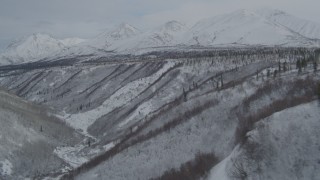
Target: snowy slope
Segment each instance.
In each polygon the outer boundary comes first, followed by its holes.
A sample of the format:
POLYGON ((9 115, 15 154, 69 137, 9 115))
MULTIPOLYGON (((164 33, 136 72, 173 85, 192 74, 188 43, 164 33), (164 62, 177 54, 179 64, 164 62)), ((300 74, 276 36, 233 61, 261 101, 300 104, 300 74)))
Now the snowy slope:
POLYGON ((157 47, 170 46, 174 46, 181 43, 181 40, 184 34, 188 29, 184 24, 177 21, 170 21, 156 28, 146 32, 139 34, 139 35, 129 39, 115 43, 109 48, 113 50, 113 49, 118 51, 119 52, 130 53, 134 53, 138 50, 141 49, 157 47))
MULTIPOLYGON (((220 57, 218 51, 215 56, 201 57, 187 56, 180 59, 170 59, 151 62, 146 60, 124 63, 100 63, 96 61, 64 67, 51 67, 26 71, 13 71, 12 75, 0 78, 0 85, 33 102, 49 106, 61 114, 66 123, 87 136, 82 143, 72 146, 60 146, 54 149, 55 153, 72 167, 82 166, 86 162, 94 163, 93 157, 102 153, 111 157, 106 159, 102 158, 96 167, 84 170, 75 178, 84 179, 148 179, 161 176, 165 172, 191 160, 197 152, 213 152, 221 160, 229 156, 234 147, 234 135, 238 124, 236 107, 257 94, 261 86, 271 81, 275 81, 279 78, 267 78, 266 68, 276 64, 280 61, 295 59, 301 55, 294 53, 301 51, 286 48, 280 49, 272 48, 264 53, 248 48, 247 52, 243 49, 242 54, 251 54, 250 58, 244 58, 238 55, 227 57, 220 57), (218 74, 223 72, 223 81, 226 87, 220 89, 222 83, 218 74), (257 78, 255 73, 262 69, 266 69, 257 78), (109 149, 111 154, 103 153, 109 149), (171 123, 176 125, 167 128, 171 123), (90 138, 91 146, 87 145, 90 138), (184 91, 189 92, 185 96, 184 91)), ((282 84, 283 88, 273 88, 280 90, 267 96, 271 102, 287 94, 292 90, 285 85, 292 83, 287 78, 283 78, 282 84), (286 90, 284 94, 280 93, 282 89, 286 90)), ((252 109, 257 108, 270 103, 264 98, 260 98, 251 104, 252 109)), ((10 165, 6 160, 12 163, 11 159, 3 158, 4 171, 10 173, 10 165)), ((285 77, 297 78, 295 69, 292 73, 280 73, 285 77)), ((232 54, 242 49, 234 48, 227 53, 232 54)), ((311 66, 303 73, 311 72, 311 66)), ((218 169, 222 169, 226 166, 222 164, 218 169)), ((293 60, 292 66, 296 65, 293 60)), ((271 67, 272 72, 276 69, 271 67)), ((224 175, 223 171, 220 176, 224 175)))
POLYGON ((299 18, 289 14, 280 10, 268 9, 269 8, 264 8, 256 11, 255 12, 260 15, 273 22, 277 23, 286 27, 293 31, 302 35, 309 38, 316 39, 320 39, 320 24, 310 21, 302 19, 299 18))
POLYGON ((305 43, 306 39, 298 34, 297 34, 286 28, 279 25, 276 20, 272 20, 268 19, 261 15, 249 10, 240 10, 232 13, 218 16, 200 21, 193 27, 187 36, 192 38, 186 43, 196 44, 206 46, 210 45, 231 44, 241 44, 252 45, 256 44, 267 45, 277 45, 286 44, 297 45, 301 45, 305 43))
POLYGON ((86 41, 86 40, 80 38, 74 37, 76 38, 66 38, 59 41, 63 43, 61 44, 63 44, 67 47, 71 47, 72 46, 77 45, 86 41))
POLYGON ((0 121, 1 125, 0 130, 0 179, 22 179, 21 176, 24 177, 36 178, 40 173, 45 174, 59 169, 67 165, 53 153, 55 147, 57 146, 74 145, 81 137, 76 134, 73 129, 66 126, 62 122, 47 115, 45 110, 22 99, 12 94, 10 94, 0 89, 0 121))
POLYGON ((128 24, 124 23, 121 23, 118 28, 110 32, 108 32, 107 36, 110 40, 114 41, 121 40, 133 37, 141 33, 141 31, 134 27, 128 24))
POLYGON ((124 41, 131 38, 141 34, 141 31, 131 25, 124 23, 121 24, 110 31, 102 32, 104 33, 100 34, 96 37, 90 40, 86 43, 83 45, 88 46, 90 46, 95 47, 99 49, 110 49, 110 45, 111 46, 120 41, 124 41))
POLYGON ((87 40, 69 47, 67 48, 62 49, 62 51, 57 52, 51 57, 49 58, 52 60, 60 58, 71 57, 76 57, 84 55, 84 56, 89 55, 93 55, 97 57, 107 56, 113 51, 117 48, 116 44, 121 44, 126 42, 134 37, 135 37, 141 34, 142 32, 138 29, 128 24, 124 23, 123 23, 113 29, 109 30, 106 31, 91 39, 87 39, 87 40))
POLYGON ((166 23, 150 32, 147 33, 144 38, 140 43, 140 47, 144 47, 145 48, 150 47, 165 46, 176 45, 180 43, 181 39, 178 39, 188 30, 187 28, 184 24, 177 21, 170 21, 166 23))
POLYGON ((80 43, 85 40, 78 38, 69 38, 61 40, 53 38, 50 35, 37 33, 39 34, 34 34, 28 37, 21 39, 10 44, 5 52, 0 55, 0 64, 20 63, 33 61, 48 57, 60 51, 65 48, 73 46, 80 43))
POLYGON ((249 132, 251 143, 258 143, 260 147, 255 149, 260 155, 258 159, 255 159, 253 154, 248 154, 247 150, 249 145, 240 148, 238 147, 224 160, 219 164, 213 168, 209 177, 210 180, 223 179, 238 179, 234 176, 239 174, 235 168, 235 165, 239 167, 243 166, 243 171, 247 173, 246 179, 314 179, 318 179, 320 175, 319 154, 320 153, 319 146, 320 141, 319 140, 320 132, 319 134, 320 123, 319 119, 320 113, 318 103, 319 102, 315 101, 310 103, 304 104, 296 107, 290 108, 274 114, 258 123, 255 130, 249 132))

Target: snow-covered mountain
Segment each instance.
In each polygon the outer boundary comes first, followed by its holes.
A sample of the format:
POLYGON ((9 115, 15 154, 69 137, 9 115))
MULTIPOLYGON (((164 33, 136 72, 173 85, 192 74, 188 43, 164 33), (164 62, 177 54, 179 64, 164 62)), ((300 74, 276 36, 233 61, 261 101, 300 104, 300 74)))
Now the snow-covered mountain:
POLYGON ((160 26, 147 34, 141 43, 141 44, 144 48, 149 47, 167 46, 174 45, 181 43, 181 37, 188 29, 183 23, 176 21, 170 21, 160 26), (146 43, 144 44, 142 45, 142 43, 146 43))
POLYGON ((320 25, 314 22, 302 19, 299 18, 286 13, 286 12, 279 10, 270 9, 266 8, 264 8, 256 11, 256 13, 271 21, 281 25, 284 27, 289 29, 306 37, 316 39, 320 39, 320 25))
POLYGON ((78 38, 68 38, 60 40, 56 39, 49 35, 45 34, 37 33, 39 34, 34 34, 28 37, 23 38, 12 43, 8 46, 5 52, 0 55, 0 64, 20 63, 33 61, 48 57, 55 54, 59 52, 64 48, 71 47, 75 45, 85 41, 85 40, 78 38))
POLYGON ((142 33, 139 29, 136 28, 131 25, 124 23, 123 23, 118 26, 110 31, 111 30, 108 30, 100 34, 96 37, 90 40, 86 43, 83 45, 94 47, 100 49, 110 49, 110 47, 120 41, 125 41, 142 33))
POLYGON ((90 52, 92 55, 92 52, 96 53, 100 50, 109 51, 115 51, 119 53, 134 53, 142 49, 166 46, 174 46, 181 43, 182 36, 187 32, 188 28, 184 24, 177 21, 170 21, 160 26, 145 32, 143 32, 131 25, 123 23, 118 26, 110 31, 107 31, 88 41, 84 43, 80 44, 76 47, 71 48, 68 50, 74 54, 81 54, 80 51, 89 53, 87 50, 89 48, 96 48, 90 52))
POLYGON ((313 45, 309 40, 307 27, 304 31, 295 24, 300 24, 302 28, 305 23, 311 23, 308 25, 312 26, 313 34, 320 33, 320 25, 306 21, 302 21, 294 17, 287 14, 277 17, 279 10, 268 10, 266 9, 263 14, 257 11, 243 10, 239 10, 232 13, 218 16, 200 21, 190 29, 192 30, 186 35, 192 38, 186 44, 195 44, 204 46, 213 45, 237 44, 254 45, 287 45, 292 46, 313 45), (288 26, 282 25, 288 23, 288 26), (301 35, 300 32, 306 32, 301 35), (284 15, 287 18, 283 18, 284 15))
POLYGON ((187 27, 182 23, 175 21, 170 21, 159 27, 129 39, 125 41, 121 41, 109 46, 109 50, 116 50, 117 52, 136 53, 140 51, 145 52, 145 49, 157 50, 153 48, 182 45, 189 46, 197 45, 204 46, 249 45, 264 45, 271 46, 275 45, 290 46, 319 46, 320 32, 320 24, 298 18, 278 10, 269 9, 265 8, 260 10, 247 10, 243 9, 234 12, 213 17, 201 20, 190 28, 187 27))
POLYGON ((114 41, 126 39, 133 37, 141 33, 142 32, 138 29, 128 24, 124 23, 123 23, 119 25, 119 27, 112 31, 107 33, 107 37, 111 40, 114 41))
POLYGON ((76 38, 66 38, 59 41, 61 42, 67 47, 71 47, 78 44, 85 42, 86 40, 80 38, 74 37, 76 38))
POLYGON ((146 32, 139 34, 139 35, 129 39, 125 41, 121 41, 112 45, 114 46, 109 47, 113 50, 117 50, 118 52, 129 53, 134 53, 142 49, 151 48, 161 47, 166 46, 174 46, 181 43, 182 35, 183 37, 186 31, 187 33, 188 28, 182 23, 177 21, 170 21, 160 26, 146 32))
POLYGON ((320 24, 295 17, 282 11, 264 8, 257 10, 241 10, 201 20, 190 28, 186 27, 183 23, 176 21, 170 21, 154 29, 143 32, 131 25, 123 23, 113 29, 100 34, 96 37, 85 41, 78 38, 73 38, 61 40, 56 39, 44 34, 36 34, 14 43, 8 47, 7 51, 0 55, 0 64, 20 63, 39 60, 48 57, 52 59, 59 57, 86 55, 104 56, 106 52, 111 52, 126 54, 139 54, 150 51, 155 51, 181 45, 188 47, 196 45, 203 46, 268 45, 269 46, 319 46, 320 44, 320 24))

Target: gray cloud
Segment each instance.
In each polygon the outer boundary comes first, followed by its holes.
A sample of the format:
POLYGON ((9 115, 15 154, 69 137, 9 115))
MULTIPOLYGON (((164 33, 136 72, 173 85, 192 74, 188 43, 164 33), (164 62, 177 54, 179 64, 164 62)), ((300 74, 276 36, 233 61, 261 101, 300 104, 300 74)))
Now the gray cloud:
POLYGON ((184 22, 189 25, 191 25, 200 19, 244 8, 247 9, 253 9, 261 7, 267 7, 280 9, 299 17, 310 20, 320 22, 320 12, 318 8, 320 4, 319 0, 243 0, 145 0, 30 0, 26 1, 16 0, 0 0, 0 48, 10 40, 14 39, 37 32, 41 32, 48 33, 60 38, 76 36, 84 38, 90 38, 111 27, 123 22, 131 23, 141 29, 145 29, 153 27, 170 20, 178 20, 184 22))

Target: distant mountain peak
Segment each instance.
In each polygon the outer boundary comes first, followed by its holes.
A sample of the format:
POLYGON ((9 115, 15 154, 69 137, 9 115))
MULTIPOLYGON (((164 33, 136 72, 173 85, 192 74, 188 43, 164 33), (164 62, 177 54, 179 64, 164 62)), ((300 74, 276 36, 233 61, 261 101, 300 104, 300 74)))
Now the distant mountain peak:
POLYGON ((59 52, 65 48, 74 46, 80 43, 86 41, 79 38, 75 38, 57 39, 48 34, 42 33, 34 33, 29 36, 26 36, 20 39, 14 41, 7 47, 6 51, 1 54, 0 61, 4 59, 8 59, 13 62, 17 63, 33 61, 48 57, 55 54, 59 52))
POLYGON ((138 30, 139 31, 138 29, 131 25, 127 23, 126 23, 122 22, 124 23, 119 24, 118 29, 129 29, 133 31, 134 31, 138 30))
POLYGON ((183 30, 187 29, 186 28, 186 26, 182 23, 175 20, 173 20, 166 22, 162 27, 161 25, 160 30, 165 31, 170 31, 175 32, 183 30))
POLYGON ((50 35, 42 33, 34 33, 28 36, 25 36, 21 38, 17 39, 13 41, 8 45, 7 50, 14 49, 21 45, 25 43, 32 42, 34 43, 40 41, 38 40, 45 39, 49 40, 53 39, 50 35))
POLYGON ((129 24, 125 23, 121 23, 120 25, 110 32, 109 33, 110 37, 114 40, 120 40, 128 38, 130 38, 137 35, 141 33, 141 31, 133 26, 129 24))

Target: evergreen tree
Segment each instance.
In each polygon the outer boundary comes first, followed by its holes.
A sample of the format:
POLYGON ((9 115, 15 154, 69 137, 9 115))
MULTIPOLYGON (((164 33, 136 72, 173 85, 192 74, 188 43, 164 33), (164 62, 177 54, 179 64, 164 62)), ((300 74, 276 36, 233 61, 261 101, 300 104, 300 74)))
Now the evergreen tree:
POLYGON ((297 68, 299 73, 303 72, 302 71, 302 63, 300 59, 297 61, 297 68))
POLYGON ((276 78, 278 71, 276 69, 274 72, 274 76, 272 77, 276 78))
POLYGON ((313 65, 315 74, 317 71, 317 66, 318 68, 317 60, 315 58, 313 65))
POLYGON ((307 66, 307 62, 304 58, 301 63, 301 65, 304 69, 305 70, 307 66))
POLYGON ((296 63, 296 69, 300 69, 301 63, 300 59, 298 59, 296 63))
POLYGON ((287 62, 284 62, 283 65, 283 69, 282 67, 284 73, 285 72, 287 71, 287 62))
POLYGON ((187 94, 184 88, 183 87, 183 91, 184 101, 188 100, 187 99, 187 94))
POLYGON ((267 72, 267 76, 269 79, 270 75, 270 69, 268 69, 267 72))
POLYGON ((221 87, 223 88, 224 85, 223 80, 222 74, 220 75, 221 81, 221 87))
POLYGON ((320 105, 320 82, 318 85, 317 92, 319 103, 320 105))

